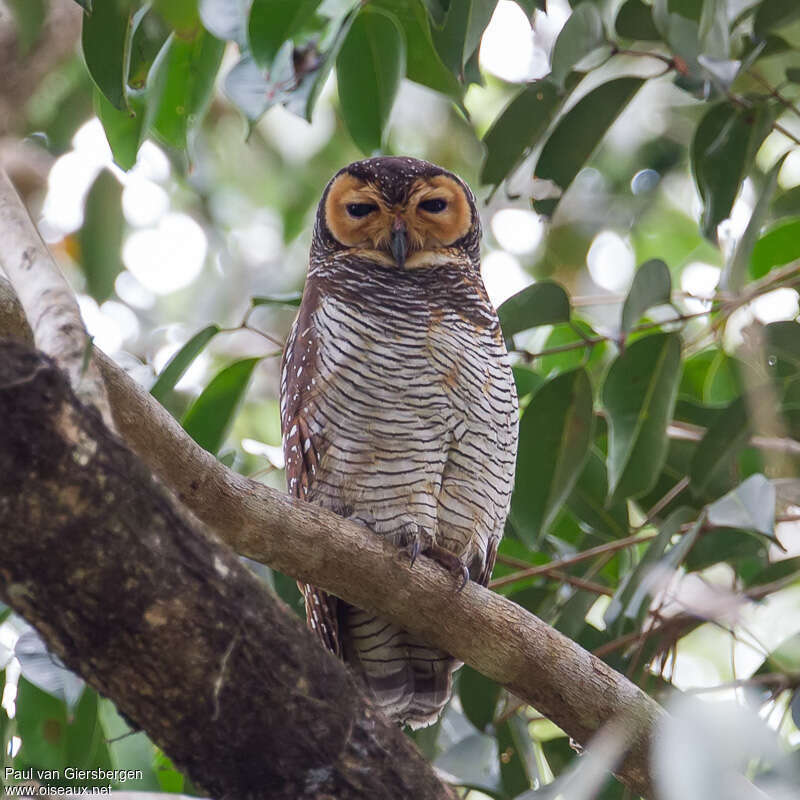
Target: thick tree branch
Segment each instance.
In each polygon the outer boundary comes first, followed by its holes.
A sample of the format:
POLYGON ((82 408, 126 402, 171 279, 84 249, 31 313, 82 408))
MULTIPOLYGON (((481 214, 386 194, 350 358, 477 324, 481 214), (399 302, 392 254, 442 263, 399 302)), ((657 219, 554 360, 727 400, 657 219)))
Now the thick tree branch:
POLYGON ((624 717, 632 738, 616 774, 638 794, 650 794, 649 747, 654 725, 661 712, 659 706, 626 678, 517 605, 472 583, 459 593, 453 579, 433 562, 421 557, 411 570, 407 558, 360 526, 225 469, 212 455, 196 446, 164 408, 101 353, 96 356, 104 377, 119 433, 150 468, 169 486, 192 512, 238 552, 302 580, 313 583, 358 606, 370 608, 462 660, 504 686, 558 724, 570 736, 585 745, 607 722, 624 717))
POLYGON ((344 665, 318 645, 299 620, 216 538, 189 526, 174 501, 130 450, 105 428, 97 413, 79 402, 55 363, 21 344, 0 342, 0 418, 4 421, 0 451, 0 528, 3 532, 0 596, 37 628, 54 651, 145 730, 214 798, 317 798, 321 800, 375 798, 442 800, 452 796, 406 737, 371 706, 344 665))
POLYGON ((3 238, 3 245, 0 251, 0 264, 9 278, 19 298, 32 329, 37 346, 53 358, 67 374, 73 387, 83 401, 95 405, 108 425, 113 424, 104 382, 92 357, 91 341, 85 329, 74 294, 40 237, 23 204, 5 172, 0 168, 0 228, 3 238))

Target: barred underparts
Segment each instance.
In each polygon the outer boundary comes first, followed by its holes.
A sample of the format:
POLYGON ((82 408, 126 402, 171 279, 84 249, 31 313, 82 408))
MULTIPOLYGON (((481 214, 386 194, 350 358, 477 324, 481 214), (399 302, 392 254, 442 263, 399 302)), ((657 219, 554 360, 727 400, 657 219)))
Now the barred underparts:
MULTIPOLYGON (((471 192, 458 178, 428 163, 406 158, 378 158, 352 164, 333 178, 320 201, 303 301, 283 355, 281 411, 289 492, 360 522, 413 553, 426 552, 457 571, 462 564, 471 579, 487 584, 510 504, 517 444, 518 408, 512 373, 497 318, 480 278, 480 224, 471 192)), ((450 696, 453 673, 461 663, 369 612, 353 607, 310 586, 303 586, 309 624, 324 644, 362 675, 386 715, 415 729, 435 721, 450 696)))

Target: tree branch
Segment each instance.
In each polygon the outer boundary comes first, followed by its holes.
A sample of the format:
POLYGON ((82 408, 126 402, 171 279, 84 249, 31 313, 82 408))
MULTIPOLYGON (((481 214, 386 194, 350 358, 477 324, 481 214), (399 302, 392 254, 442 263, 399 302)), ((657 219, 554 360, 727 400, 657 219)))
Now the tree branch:
POLYGON ((113 424, 104 382, 92 357, 91 339, 86 332, 74 294, 40 237, 23 204, 5 172, 0 168, 0 228, 3 238, 3 246, 0 252, 0 263, 11 281, 29 321, 38 347, 52 357, 67 374, 73 387, 83 401, 95 405, 108 425, 113 424))
POLYGON ((623 676, 511 601, 470 582, 460 593, 453 578, 428 558, 419 557, 412 570, 405 556, 357 524, 248 479, 228 469, 192 441, 163 407, 105 356, 96 351, 120 436, 198 518, 240 553, 328 591, 357 606, 373 610, 479 670, 540 711, 581 744, 586 744, 606 723, 622 717, 632 737, 616 774, 638 794, 650 795, 649 748, 653 728, 662 711, 652 699, 623 676))
POLYGON ((222 799, 303 798, 354 800, 369 797, 440 800, 453 797, 404 734, 374 709, 344 665, 318 645, 302 624, 219 540, 189 525, 178 507, 131 451, 104 427, 97 413, 79 402, 55 362, 21 344, 5 342, 0 343, 0 417, 4 422, 0 455, 0 527, 3 531, 0 596, 39 630, 52 650, 139 725, 213 797, 222 799))

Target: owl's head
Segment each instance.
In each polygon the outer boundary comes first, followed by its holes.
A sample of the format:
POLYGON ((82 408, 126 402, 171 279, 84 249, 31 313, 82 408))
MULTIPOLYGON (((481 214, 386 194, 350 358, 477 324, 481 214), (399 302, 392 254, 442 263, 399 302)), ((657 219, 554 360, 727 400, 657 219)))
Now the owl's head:
POLYGON ((362 260, 407 269, 431 268, 445 265, 478 266, 481 234, 479 217, 473 195, 465 183, 453 174, 431 163, 407 157, 378 157, 352 163, 338 172, 326 187, 318 208, 312 253, 345 252, 362 260))

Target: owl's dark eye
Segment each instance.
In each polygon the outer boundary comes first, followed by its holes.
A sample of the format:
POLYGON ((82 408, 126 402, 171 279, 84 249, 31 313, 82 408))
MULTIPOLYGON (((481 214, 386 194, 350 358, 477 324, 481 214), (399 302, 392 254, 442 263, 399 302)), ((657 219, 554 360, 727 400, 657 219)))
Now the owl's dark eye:
POLYGON ((419 203, 419 208, 427 212, 436 214, 444 211, 447 207, 447 201, 441 198, 431 198, 433 199, 425 200, 419 203))
POLYGON ((346 209, 350 216, 356 218, 363 218, 377 209, 377 205, 369 203, 350 203, 352 204, 347 204, 346 209))

